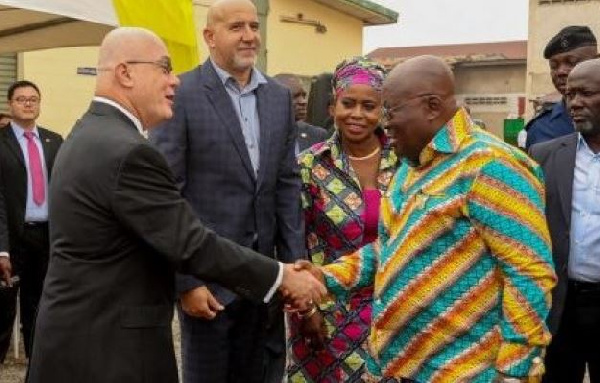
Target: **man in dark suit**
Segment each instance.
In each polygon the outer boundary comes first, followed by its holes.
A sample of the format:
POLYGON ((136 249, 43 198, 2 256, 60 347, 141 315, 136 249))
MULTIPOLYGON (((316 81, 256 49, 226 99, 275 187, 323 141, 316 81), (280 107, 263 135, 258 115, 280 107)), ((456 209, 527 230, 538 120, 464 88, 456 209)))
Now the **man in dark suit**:
POLYGON ((56 154, 62 142, 60 135, 38 126, 35 121, 39 117, 41 94, 36 84, 24 80, 13 83, 8 89, 7 96, 12 120, 7 128, 0 130, 0 229, 0 257, 4 257, 4 264, 10 262, 13 275, 20 277, 20 283, 9 288, 0 288, 0 363, 4 359, 9 346, 16 309, 16 301, 18 290, 20 295, 21 325, 24 341, 26 356, 30 356, 33 325, 47 267, 49 250, 48 233, 48 202, 47 195, 48 183, 56 154))
POLYGON ((554 262, 558 278, 558 285, 553 291, 552 308, 548 319, 553 338, 547 353, 545 382, 582 382, 587 364, 591 382, 600 382, 600 285, 600 58, 579 63, 569 75, 565 95, 568 109, 573 119, 576 132, 553 140, 532 146, 529 154, 543 166, 547 195, 546 214, 552 240, 554 262))
POLYGON ((294 114, 297 130, 297 141, 296 154, 300 153, 315 144, 324 141, 330 136, 326 130, 320 127, 311 125, 305 122, 307 115, 307 94, 302 84, 297 76, 290 74, 279 74, 273 77, 281 84, 290 90, 294 109, 294 114))
POLYGON ((277 289, 286 291, 296 308, 306 308, 311 299, 320 299, 324 288, 305 274, 294 274, 292 265, 284 265, 220 237, 200 223, 190 206, 181 196, 164 158, 142 135, 143 130, 151 128, 172 116, 173 95, 179 80, 171 72, 171 63, 165 46, 156 35, 142 28, 120 28, 109 33, 100 46, 96 95, 88 111, 77 123, 58 154, 50 187, 51 257, 37 318, 28 379, 30 383, 63 382, 145 382, 168 383, 177 382, 177 369, 173 351, 171 329, 175 292, 175 272, 188 273, 223 285, 253 301, 268 302, 277 289))
MULTIPOLYGON (((174 117, 161 128, 153 131, 150 138, 166 156, 184 196, 202 221, 219 234, 267 256, 288 262, 305 253, 300 207, 300 178, 294 154, 295 136, 294 120, 289 91, 257 70, 254 66, 260 44, 259 23, 255 7, 250 0, 217 0, 209 8, 204 37, 211 56, 202 66, 181 75, 181 85, 175 96, 174 117)), ((181 309, 183 378, 186 383, 282 381, 285 357, 285 341, 282 311, 276 304, 269 306, 252 302, 219 285, 184 276, 177 279, 181 309)))

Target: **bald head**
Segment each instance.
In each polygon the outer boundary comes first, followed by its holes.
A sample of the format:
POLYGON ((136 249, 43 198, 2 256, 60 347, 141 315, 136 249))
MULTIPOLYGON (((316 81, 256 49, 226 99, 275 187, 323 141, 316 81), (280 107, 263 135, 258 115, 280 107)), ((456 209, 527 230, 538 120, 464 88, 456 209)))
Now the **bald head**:
POLYGON ((394 68, 388 75, 384 83, 383 92, 384 105, 388 108, 389 120, 387 126, 394 139, 393 143, 397 154, 415 164, 419 163, 420 154, 425 146, 432 140, 435 135, 456 112, 455 87, 454 76, 449 66, 442 59, 432 56, 420 56, 408 60, 394 68))
POLYGON ((139 119, 145 128, 151 128, 172 115, 172 105, 175 86, 179 85, 179 80, 171 72, 170 60, 166 46, 158 36, 152 32, 143 28, 123 27, 109 32, 105 37, 99 49, 98 68, 95 94, 115 101, 139 119))
POLYGON ((122 27, 113 30, 107 34, 103 40, 99 50, 98 67, 101 68, 113 67, 119 63, 130 59, 140 57, 139 55, 145 51, 149 45, 165 45, 156 34, 146 29, 134 27, 122 27))
POLYGON ((120 64, 132 60, 140 60, 151 46, 159 46, 164 47, 164 44, 157 35, 146 29, 134 27, 122 27, 113 30, 108 33, 103 40, 99 49, 97 82, 96 87, 96 94, 100 95, 113 92, 115 85, 115 78, 113 70, 120 64))
POLYGON ((454 76, 450 68, 444 61, 437 57, 433 56, 420 56, 410 59, 396 66, 388 75, 385 83, 389 91, 401 92, 407 95, 428 94, 437 94, 441 95, 454 96, 455 90, 455 83, 454 76))
POLYGON ((225 20, 228 14, 229 14, 233 11, 240 9, 247 9, 256 12, 256 8, 253 2, 249 0, 216 0, 209 8, 207 14, 207 21, 206 26, 209 28, 213 27, 216 24, 225 20))
POLYGON ((579 77, 583 76, 587 78, 591 81, 597 81, 600 77, 600 58, 595 58, 597 59, 593 59, 581 62, 575 66, 569 75, 569 81, 573 77, 579 77))
POLYGON ((582 134, 585 138, 589 147, 596 153, 600 151, 600 59, 592 59, 578 63, 570 73, 568 77, 566 89, 566 102, 576 130, 582 134))
POLYGON ((256 8, 250 0, 217 0, 209 7, 207 18, 207 25, 203 32, 204 41, 209 49, 212 61, 221 69, 232 75, 241 87, 245 86, 249 81, 252 70, 256 62, 261 44, 260 35, 260 26, 256 8))

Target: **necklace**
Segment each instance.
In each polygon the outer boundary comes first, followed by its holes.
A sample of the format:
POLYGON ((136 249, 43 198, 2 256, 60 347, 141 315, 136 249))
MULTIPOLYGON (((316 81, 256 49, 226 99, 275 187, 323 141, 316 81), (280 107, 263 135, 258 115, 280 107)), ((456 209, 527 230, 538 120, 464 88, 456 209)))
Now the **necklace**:
POLYGON ((358 161, 366 160, 374 156, 378 153, 380 152, 381 148, 380 146, 377 146, 375 150, 369 154, 368 154, 365 156, 361 157, 357 157, 349 155, 348 154, 348 158, 351 160, 358 161))

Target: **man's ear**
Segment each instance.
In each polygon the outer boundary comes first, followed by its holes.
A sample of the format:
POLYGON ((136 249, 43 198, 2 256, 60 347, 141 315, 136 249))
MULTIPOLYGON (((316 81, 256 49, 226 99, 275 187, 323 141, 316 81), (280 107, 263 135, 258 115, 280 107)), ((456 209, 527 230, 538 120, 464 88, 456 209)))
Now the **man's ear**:
POLYGON ((427 104, 428 108, 427 119, 430 120, 435 120, 443 112, 444 106, 444 102, 441 97, 436 95, 432 95, 427 97, 427 104))
POLYGON ((128 69, 127 64, 123 63, 121 63, 116 66, 114 71, 116 79, 119 83, 121 86, 129 88, 133 86, 133 79, 129 70, 128 69))
POLYGON ((203 33, 203 37, 206 44, 209 48, 213 48, 215 47, 214 36, 214 32, 212 29, 208 28, 204 28, 203 33))

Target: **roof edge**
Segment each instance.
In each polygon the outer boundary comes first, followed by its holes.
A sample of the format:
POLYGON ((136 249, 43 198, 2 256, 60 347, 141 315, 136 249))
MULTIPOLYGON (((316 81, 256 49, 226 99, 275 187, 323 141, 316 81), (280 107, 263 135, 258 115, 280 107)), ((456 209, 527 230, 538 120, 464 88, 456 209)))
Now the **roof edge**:
POLYGON ((366 26, 375 25, 383 25, 396 23, 398 19, 399 13, 393 10, 368 0, 313 0, 324 5, 335 9, 339 11, 361 19, 366 26))
POLYGON ((376 13, 388 19, 389 19, 390 23, 396 23, 399 17, 399 13, 393 10, 368 0, 337 0, 340 2, 345 2, 358 7, 363 8, 371 12, 376 13))

